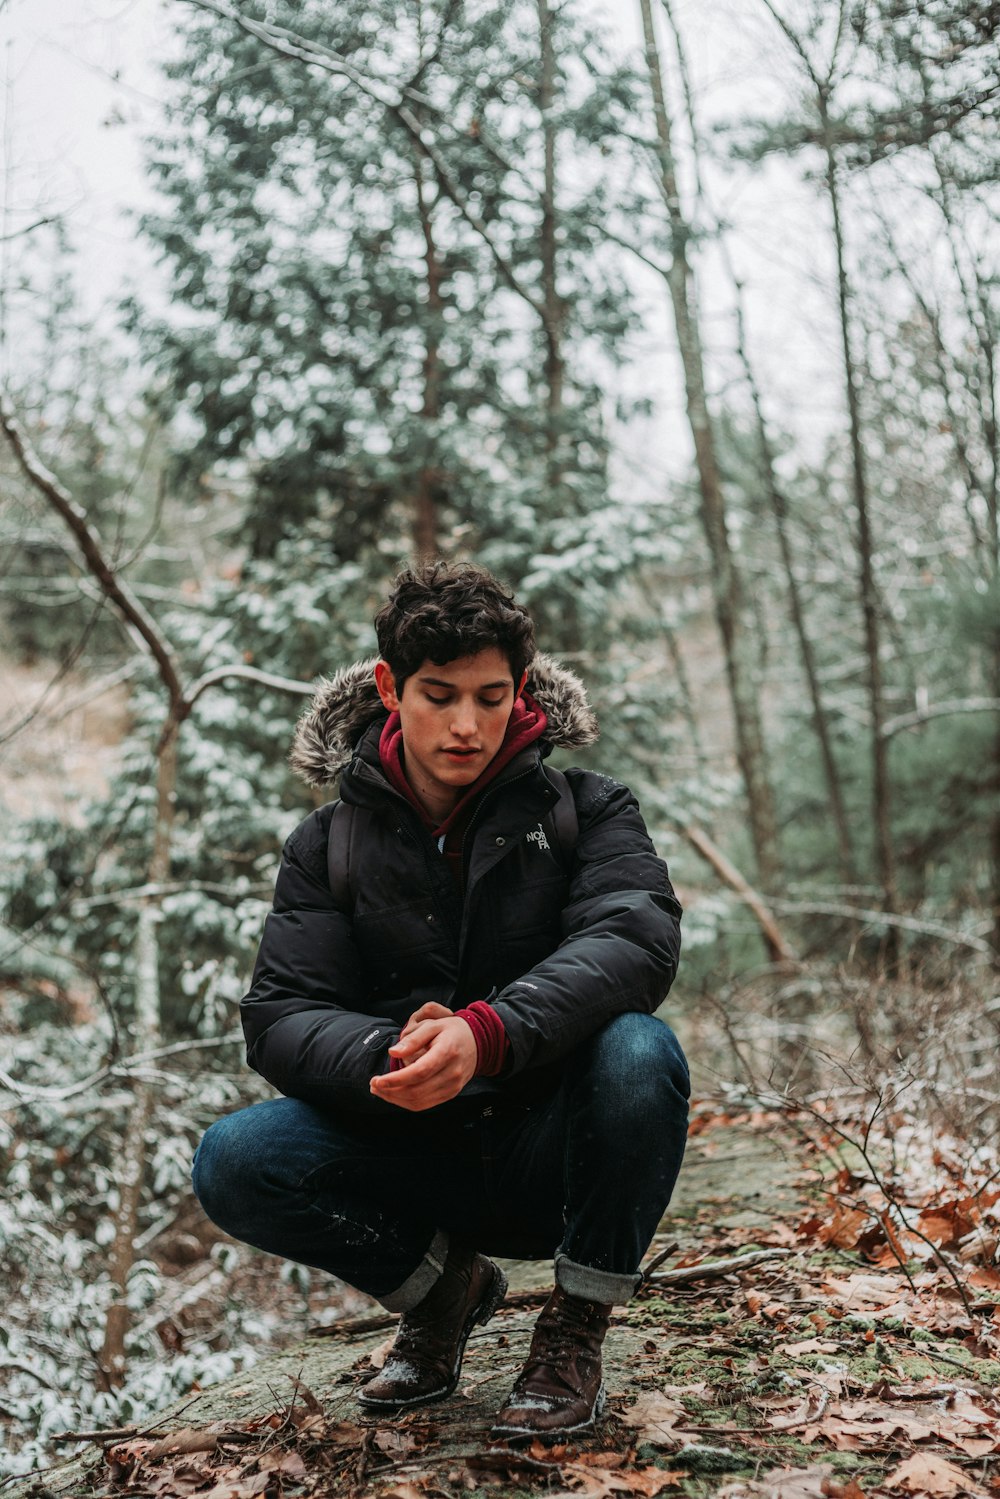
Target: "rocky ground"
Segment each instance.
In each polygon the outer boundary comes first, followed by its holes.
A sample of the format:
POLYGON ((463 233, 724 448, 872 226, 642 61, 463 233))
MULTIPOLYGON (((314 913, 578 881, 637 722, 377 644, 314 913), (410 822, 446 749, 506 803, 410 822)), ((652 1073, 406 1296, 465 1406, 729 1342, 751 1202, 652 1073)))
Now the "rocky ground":
POLYGON ((371 1495, 375 1499, 456 1499, 461 1494, 579 1496, 657 1495, 674 1489, 699 1499, 768 1495, 791 1499, 1000 1494, 999 1272, 988 1260, 944 1247, 984 1230, 989 1191, 916 1202, 919 1187, 874 1183, 845 1162, 835 1136, 803 1130, 782 1114, 745 1110, 736 1116, 705 1105, 696 1116, 681 1191, 650 1255, 671 1251, 633 1302, 616 1317, 607 1345, 608 1412, 592 1435, 573 1443, 502 1446, 490 1441, 490 1420, 520 1365, 549 1276, 548 1265, 510 1264, 512 1296, 493 1322, 471 1339, 459 1389, 451 1400, 393 1419, 365 1417, 354 1400, 354 1389, 391 1340, 391 1319, 373 1312, 328 1326, 216 1388, 196 1390, 146 1430, 88 1434, 66 1443, 66 1462, 6 1489, 10 1499, 109 1495, 210 1499, 316 1499, 329 1495, 371 1495))

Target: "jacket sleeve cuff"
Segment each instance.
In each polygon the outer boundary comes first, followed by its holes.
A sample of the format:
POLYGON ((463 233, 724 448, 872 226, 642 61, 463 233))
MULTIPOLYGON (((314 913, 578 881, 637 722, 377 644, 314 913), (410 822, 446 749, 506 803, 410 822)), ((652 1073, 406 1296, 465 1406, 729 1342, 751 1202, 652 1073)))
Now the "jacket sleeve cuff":
POLYGON ((476 1001, 467 1007, 456 1011, 456 1017, 465 1020, 472 1031, 477 1047, 477 1063, 475 1076, 492 1077, 498 1075, 503 1069, 508 1057, 510 1045, 502 1020, 490 1004, 483 1001, 476 1001))

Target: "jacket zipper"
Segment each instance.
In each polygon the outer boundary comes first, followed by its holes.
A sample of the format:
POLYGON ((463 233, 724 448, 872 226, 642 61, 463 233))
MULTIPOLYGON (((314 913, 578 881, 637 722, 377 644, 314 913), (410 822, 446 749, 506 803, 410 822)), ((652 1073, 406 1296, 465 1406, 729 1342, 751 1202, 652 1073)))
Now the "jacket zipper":
MULTIPOLYGON (((482 812, 487 805, 491 794, 498 794, 501 789, 515 785, 522 780, 530 778, 538 766, 532 765, 525 770, 510 778, 496 783, 488 789, 473 815, 463 835, 462 848, 463 871, 464 867, 467 841, 474 830, 482 812)), ((459 940, 458 969, 458 977, 461 982, 463 965, 466 933, 471 923, 472 911, 472 903, 467 885, 463 905, 463 916, 459 940)), ((500 863, 499 859, 493 863, 500 863)))

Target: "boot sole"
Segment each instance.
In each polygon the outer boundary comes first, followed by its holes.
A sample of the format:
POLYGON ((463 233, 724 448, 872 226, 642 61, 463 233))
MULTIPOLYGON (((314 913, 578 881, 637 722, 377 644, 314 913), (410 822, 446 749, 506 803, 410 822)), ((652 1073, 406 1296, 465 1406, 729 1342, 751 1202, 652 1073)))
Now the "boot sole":
POLYGON ((596 1397, 593 1409, 588 1419, 571 1426, 567 1425, 549 1428, 540 1428, 526 1425, 521 1427, 506 1425, 493 1427, 490 1433, 491 1439, 495 1440, 514 1437, 532 1438, 544 1441, 550 1438, 557 1439, 592 1429, 604 1413, 606 1402, 606 1388, 602 1382, 596 1397))
POLYGON ((398 1411, 428 1404, 448 1397, 456 1388, 459 1380, 466 1344, 475 1325, 484 1325, 493 1317, 506 1297, 508 1286, 507 1277, 500 1267, 494 1264, 492 1281, 483 1298, 470 1312, 462 1331, 457 1348, 456 1361, 451 1379, 438 1389, 411 1399, 382 1400, 366 1398, 362 1390, 356 1397, 359 1405, 370 1410, 398 1411))

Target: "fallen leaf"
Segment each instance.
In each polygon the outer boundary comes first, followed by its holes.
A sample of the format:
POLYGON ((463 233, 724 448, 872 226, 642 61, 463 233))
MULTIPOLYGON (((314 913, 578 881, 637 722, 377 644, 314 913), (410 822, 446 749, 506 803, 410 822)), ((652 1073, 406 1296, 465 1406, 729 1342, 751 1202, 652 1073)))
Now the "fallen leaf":
POLYGON ((534 1439, 527 1448, 527 1455, 538 1462, 550 1464, 558 1464, 567 1452, 567 1444, 556 1444, 550 1445, 543 1442, 539 1439, 534 1439))
POLYGON ((303 1457, 296 1451, 284 1453, 272 1451, 261 1455, 257 1461, 261 1472, 278 1472, 281 1477, 296 1481, 304 1479, 307 1475, 307 1469, 303 1457))
POLYGON ((832 1479, 824 1479, 821 1486, 822 1492, 829 1499, 866 1499, 865 1493, 852 1477, 847 1482, 842 1484, 832 1479))
MULTIPOLYGON (((587 1452, 581 1452, 573 1457, 573 1462, 587 1466, 615 1469, 625 1466, 629 1456, 628 1452, 613 1452, 602 1449, 597 1451, 587 1452)), ((548 1449, 555 1455, 559 1454, 557 1461, 561 1461, 568 1449, 564 1445, 557 1448, 548 1449)), ((533 1443, 530 1450, 534 1451, 541 1444, 533 1443)))
POLYGON ((811 1442, 821 1436, 839 1451, 856 1451, 865 1447, 882 1446, 892 1442, 900 1432, 911 1441, 930 1440, 938 1435, 939 1423, 876 1400, 868 1400, 843 1404, 839 1411, 832 1412, 806 1426, 802 1432, 802 1441, 811 1442))
MULTIPOLYGON (((967 1279, 967 1284, 976 1288, 991 1291, 997 1291, 1000 1287, 1000 1270, 992 1266, 982 1266, 974 1269, 967 1279)), ((994 1306, 994 1319, 1000 1312, 1000 1306, 994 1306)))
POLYGON ((842 1298, 846 1307, 853 1310, 885 1307, 889 1302, 898 1297, 903 1285, 900 1279, 889 1274, 876 1275, 857 1273, 844 1280, 831 1276, 825 1277, 820 1286, 829 1294, 842 1298))
POLYGON ((791 1430, 801 1425, 805 1425, 816 1416, 818 1404, 828 1398, 816 1389, 810 1391, 796 1409, 786 1414, 779 1414, 767 1419, 767 1427, 773 1431, 791 1430))
POLYGON ((975 1196, 967 1196, 950 1202, 936 1203, 921 1214, 916 1225, 920 1232, 942 1247, 950 1247, 977 1229, 980 1213, 975 1196))
POLYGON ((963 1492, 977 1492, 961 1469, 930 1452, 916 1452, 884 1480, 883 1487, 903 1489, 911 1493, 923 1493, 938 1496, 948 1496, 963 1492))
POLYGON ((136 1439, 116 1444, 107 1451, 108 1461, 125 1464, 129 1461, 156 1460, 169 1455, 190 1452, 214 1452, 218 1444, 219 1432, 186 1428, 159 1439, 136 1439))
POLYGON ((828 1465, 816 1465, 808 1468, 786 1469, 775 1469, 756 1480, 739 1481, 725 1486, 717 1492, 717 1499, 744 1499, 747 1495, 760 1496, 764 1499, 823 1499, 825 1483, 829 1481, 832 1471, 828 1465))
POLYGON ((368 1363, 377 1370, 381 1370, 395 1342, 396 1333, 394 1332, 368 1354, 368 1363))
POLYGON ((671 1400, 660 1390, 641 1393, 633 1405, 625 1408, 619 1413, 622 1422, 639 1433, 638 1440, 647 1442, 659 1448, 670 1449, 678 1447, 680 1439, 676 1436, 673 1429, 686 1412, 680 1401, 671 1400))
POLYGON ((598 1467, 574 1462, 565 1465, 562 1470, 564 1478, 573 1484, 575 1492, 585 1495, 587 1499, 608 1499, 615 1494, 632 1494, 652 1497, 666 1488, 679 1485, 683 1474, 653 1467, 615 1471, 606 1466, 598 1467))
POLYGON ((967 1423, 974 1426, 992 1425, 996 1419, 995 1415, 986 1412, 974 1402, 966 1391, 956 1390, 947 1397, 945 1409, 950 1419, 967 1423))
POLYGON ((946 1437, 949 1444, 959 1449, 967 1455, 974 1458, 982 1458, 1000 1450, 1000 1441, 994 1438, 968 1436, 957 1433, 946 1437))
POLYGON ((834 1205, 834 1210, 831 1218, 821 1223, 816 1233, 816 1237, 827 1246, 848 1249, 854 1248, 870 1220, 870 1215, 865 1211, 855 1208, 844 1208, 839 1203, 834 1205))
POLYGON ((628 1475, 632 1482, 630 1493, 652 1496, 658 1494, 668 1487, 679 1487, 688 1474, 679 1470, 666 1470, 653 1467, 635 1470, 628 1475))
MULTIPOLYGON (((224 1478, 213 1485, 209 1490, 199 1490, 199 1499, 257 1499, 273 1481, 273 1475, 269 1473, 262 1473, 246 1478, 224 1478)), ((171 1486, 167 1493, 176 1492, 175 1488, 171 1486)))
POLYGON ((359 1447, 364 1441, 368 1429, 349 1422, 334 1422, 311 1414, 300 1428, 304 1431, 319 1431, 325 1447, 359 1447))

